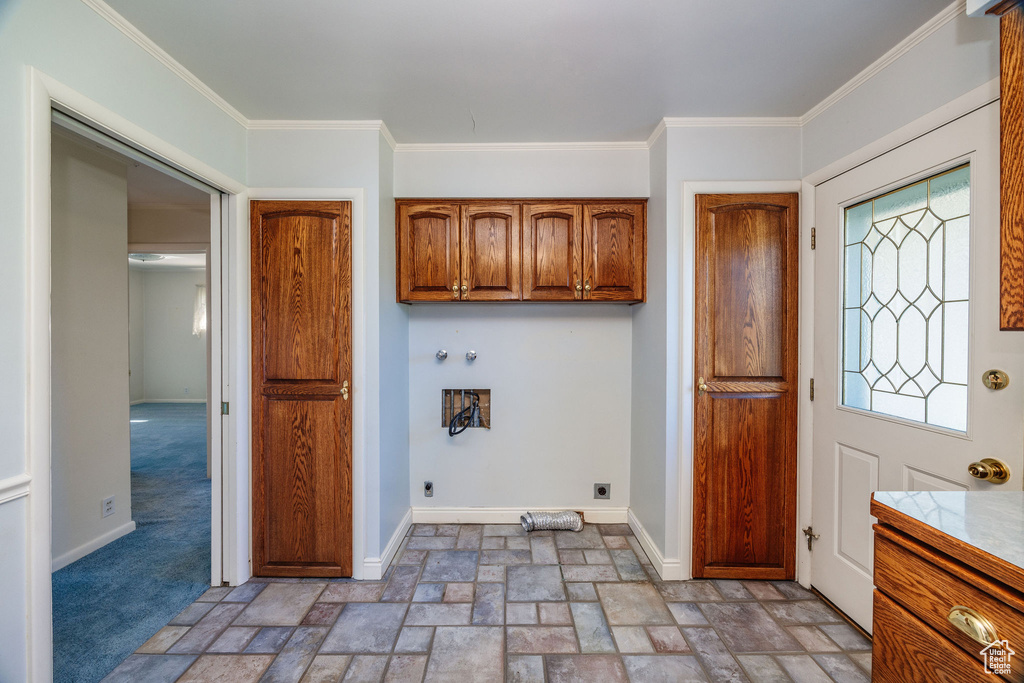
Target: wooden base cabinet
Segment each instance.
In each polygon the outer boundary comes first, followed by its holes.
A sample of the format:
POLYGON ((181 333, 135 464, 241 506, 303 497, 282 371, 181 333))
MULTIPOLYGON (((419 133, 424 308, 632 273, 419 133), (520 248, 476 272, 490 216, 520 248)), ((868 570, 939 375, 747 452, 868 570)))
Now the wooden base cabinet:
POLYGON ((397 299, 401 302, 437 301, 602 301, 643 302, 646 295, 646 200, 400 200, 396 200, 397 260, 397 299))
POLYGON ((1024 585, 1018 581, 1022 569, 995 560, 991 555, 873 500, 870 512, 880 520, 875 526, 872 679, 879 682, 944 681, 963 683, 987 681, 1024 681, 1024 585), (989 665, 998 668, 998 648, 1008 644, 1008 649, 1020 653, 1009 656, 1009 671, 989 673, 989 665))

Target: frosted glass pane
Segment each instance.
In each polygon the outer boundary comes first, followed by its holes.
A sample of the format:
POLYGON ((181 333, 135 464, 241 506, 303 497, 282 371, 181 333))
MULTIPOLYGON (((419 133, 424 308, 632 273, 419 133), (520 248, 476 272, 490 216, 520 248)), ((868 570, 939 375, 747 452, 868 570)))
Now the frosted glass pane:
POLYGON ((969 283, 969 217, 946 221, 945 300, 964 300, 968 299, 969 283))
POLYGON ((927 207, 928 197, 928 188, 927 181, 923 181, 902 189, 891 192, 878 198, 873 201, 874 207, 873 213, 875 222, 927 207))
POLYGON ((970 171, 969 166, 964 166, 932 178, 929 182, 930 188, 929 204, 931 209, 940 219, 948 220, 969 214, 970 188, 970 171))
POLYGON ((943 345, 943 354, 945 363, 943 377, 943 381, 966 384, 968 379, 967 357, 968 353, 968 304, 964 302, 944 304, 945 319, 943 345))
POLYGON ((970 193, 968 166, 963 166, 846 209, 844 234, 842 396, 844 405, 960 430, 966 429, 967 400, 968 318, 970 220, 968 212, 970 193))
POLYGON ((927 400, 927 423, 962 431, 966 431, 967 423, 967 387, 961 385, 943 384, 936 387, 927 400))
POLYGON ((845 242, 847 245, 860 243, 866 236, 872 225, 872 202, 865 202, 865 203, 852 207, 846 210, 845 217, 846 224, 845 229, 845 242))

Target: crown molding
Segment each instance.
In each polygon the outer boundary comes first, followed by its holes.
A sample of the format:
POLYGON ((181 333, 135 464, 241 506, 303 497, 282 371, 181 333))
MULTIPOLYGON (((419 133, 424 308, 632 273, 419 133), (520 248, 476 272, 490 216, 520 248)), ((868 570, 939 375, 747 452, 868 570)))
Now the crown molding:
POLYGON ((800 126, 805 125, 837 103, 934 33, 966 11, 966 0, 956 0, 862 71, 855 76, 799 118, 800 126))
POLYGON ((554 142, 550 143, 400 143, 396 145, 395 152, 495 152, 518 151, 613 151, 646 150, 649 146, 644 142, 554 142))
POLYGON ((251 130, 349 130, 380 131, 384 124, 381 120, 250 120, 247 127, 251 130))
POLYGON ((667 129, 666 119, 662 118, 659 122, 646 141, 646 148, 651 149, 657 140, 667 129))
POLYGON ((382 120, 380 123, 380 132, 382 136, 388 144, 393 152, 397 150, 398 144, 388 128, 382 120))
POLYGON ((219 95, 122 16, 102 0, 81 0, 84 4, 92 9, 114 27, 130 39, 212 103, 245 128, 249 126, 249 120, 219 95))
POLYGON ((662 122, 666 128, 710 128, 733 127, 800 127, 800 117, 665 117, 662 122))

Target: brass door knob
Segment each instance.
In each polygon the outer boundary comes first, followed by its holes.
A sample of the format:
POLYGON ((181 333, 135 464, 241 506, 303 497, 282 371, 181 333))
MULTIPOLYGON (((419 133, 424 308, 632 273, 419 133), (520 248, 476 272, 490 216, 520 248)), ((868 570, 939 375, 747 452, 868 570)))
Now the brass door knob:
POLYGON ((983 383, 988 389, 995 390, 1000 390, 1006 388, 1009 383, 1009 376, 1004 372, 997 369, 992 369, 983 373, 982 378, 983 383))
POLYGON ((708 386, 705 381, 703 377, 699 377, 697 386, 698 390, 698 395, 704 395, 708 390, 708 386))
POLYGON ((1010 471, 1008 466, 1003 462, 999 460, 991 458, 985 458, 980 461, 971 463, 968 467, 968 471, 971 476, 981 480, 988 481, 994 484, 1002 484, 1009 480, 1010 476, 1010 471))

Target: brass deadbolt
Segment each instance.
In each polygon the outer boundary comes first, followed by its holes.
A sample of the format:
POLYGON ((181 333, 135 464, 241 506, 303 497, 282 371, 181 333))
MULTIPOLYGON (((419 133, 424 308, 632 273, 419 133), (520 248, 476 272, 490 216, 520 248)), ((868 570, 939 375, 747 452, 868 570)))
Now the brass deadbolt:
POLYGON ((984 372, 982 376, 982 380, 985 387, 992 390, 1000 390, 1006 388, 1009 383, 1009 376, 1004 372, 997 369, 992 369, 984 372))
POLYGON ((991 458, 986 458, 978 462, 971 463, 968 467, 968 471, 971 476, 981 480, 988 481, 994 484, 1002 484, 1009 480, 1010 476, 1010 471, 1008 466, 1003 462, 999 460, 991 458))

